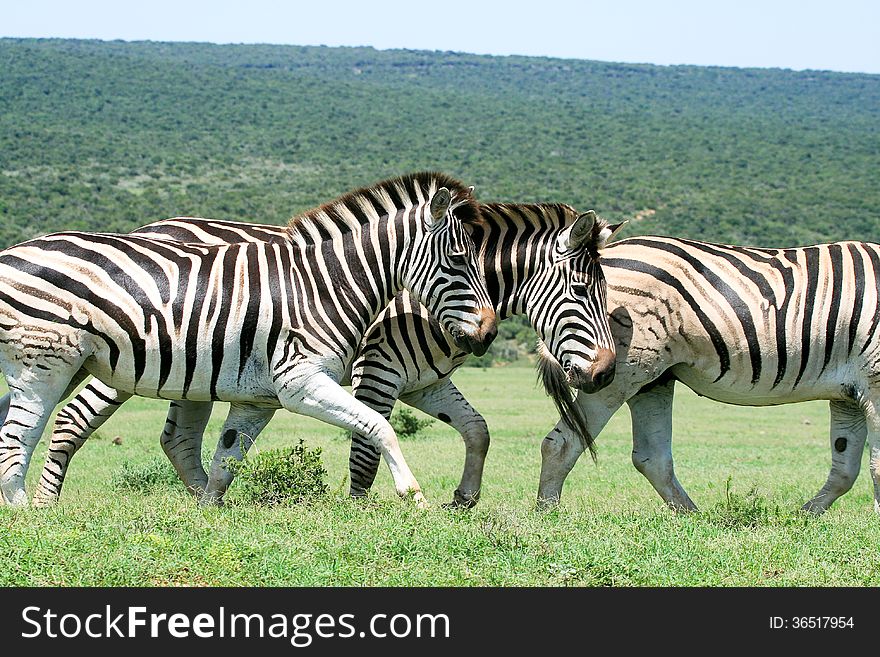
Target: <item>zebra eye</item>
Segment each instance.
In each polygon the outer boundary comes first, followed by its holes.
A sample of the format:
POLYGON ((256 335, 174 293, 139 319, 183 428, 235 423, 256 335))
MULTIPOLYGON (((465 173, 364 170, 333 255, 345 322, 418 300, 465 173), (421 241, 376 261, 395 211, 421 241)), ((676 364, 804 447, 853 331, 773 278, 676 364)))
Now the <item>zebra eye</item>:
POLYGON ((589 296, 589 287, 586 283, 580 282, 573 282, 571 287, 572 291, 575 295, 585 297, 589 296))
POLYGON ((449 260, 454 266, 464 268, 467 264, 467 260, 466 256, 464 252, 450 252, 449 255, 449 260))

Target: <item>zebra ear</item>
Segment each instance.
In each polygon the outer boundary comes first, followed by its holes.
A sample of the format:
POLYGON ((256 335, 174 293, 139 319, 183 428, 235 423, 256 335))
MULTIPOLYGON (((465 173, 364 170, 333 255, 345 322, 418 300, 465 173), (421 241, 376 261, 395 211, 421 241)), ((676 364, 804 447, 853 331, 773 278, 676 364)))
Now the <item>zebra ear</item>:
POLYGON ((629 221, 625 220, 619 223, 607 226, 600 231, 597 242, 597 249, 603 249, 607 244, 629 221))
POLYGON ((564 233, 560 237, 560 245, 563 251, 571 251, 580 247, 591 234, 597 220, 597 216, 594 210, 590 210, 580 215, 579 215, 574 224, 564 233))
POLYGON ((433 227, 439 224, 445 216, 451 204, 451 193, 447 188, 442 187, 435 192, 431 199, 430 204, 430 213, 431 221, 429 225, 433 227))

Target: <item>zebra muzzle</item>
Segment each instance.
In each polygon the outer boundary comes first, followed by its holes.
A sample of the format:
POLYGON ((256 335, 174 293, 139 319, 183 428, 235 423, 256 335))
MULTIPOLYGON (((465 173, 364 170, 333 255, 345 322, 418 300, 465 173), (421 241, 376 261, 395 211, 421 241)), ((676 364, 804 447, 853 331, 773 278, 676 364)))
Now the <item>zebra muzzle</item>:
POLYGON ((469 331, 464 329, 459 325, 454 325, 447 328, 458 348, 478 356, 484 355, 497 335, 497 325, 495 311, 491 308, 482 308, 477 314, 476 328, 469 331))
POLYGON ((477 329, 474 335, 470 337, 471 347, 471 352, 478 356, 484 355, 497 335, 497 325, 496 314, 493 308, 482 308, 478 313, 478 318, 477 329))
POLYGON ((589 394, 599 391, 613 381, 616 369, 616 357, 614 351, 606 348, 600 348, 591 365, 584 367, 570 361, 563 365, 567 381, 570 386, 589 394))

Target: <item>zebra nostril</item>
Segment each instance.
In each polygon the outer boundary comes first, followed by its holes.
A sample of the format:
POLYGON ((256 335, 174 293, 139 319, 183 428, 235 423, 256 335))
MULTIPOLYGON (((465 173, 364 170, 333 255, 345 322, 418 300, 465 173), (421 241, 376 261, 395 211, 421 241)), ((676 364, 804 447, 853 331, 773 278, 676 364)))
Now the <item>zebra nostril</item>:
POLYGON ((599 387, 603 387, 607 385, 613 381, 615 374, 615 368, 611 367, 611 368, 606 369, 599 372, 594 376, 594 383, 599 387))
MULTIPOLYGON (((497 327, 494 321, 490 323, 489 328, 484 330, 483 335, 483 341, 487 346, 493 342, 497 335, 497 327)), ((483 322, 480 327, 483 328, 484 324, 483 322)))

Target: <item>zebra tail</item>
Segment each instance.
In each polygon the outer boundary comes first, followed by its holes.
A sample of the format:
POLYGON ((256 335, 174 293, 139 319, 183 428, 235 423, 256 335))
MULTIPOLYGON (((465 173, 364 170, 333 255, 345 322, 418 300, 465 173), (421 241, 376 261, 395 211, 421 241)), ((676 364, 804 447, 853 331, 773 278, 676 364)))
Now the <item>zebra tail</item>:
POLYGON ((593 436, 589 430, 586 417, 567 383, 565 374, 561 366, 539 340, 537 366, 539 379, 542 383, 547 394, 553 401, 562 419, 572 431, 576 433, 584 450, 588 450, 594 462, 598 460, 593 436))

